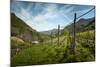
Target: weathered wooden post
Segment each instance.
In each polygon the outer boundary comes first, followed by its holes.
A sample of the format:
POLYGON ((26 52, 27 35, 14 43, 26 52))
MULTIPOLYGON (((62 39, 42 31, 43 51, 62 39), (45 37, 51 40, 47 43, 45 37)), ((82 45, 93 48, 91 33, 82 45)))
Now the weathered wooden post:
POLYGON ((52 35, 52 31, 51 34, 51 46, 53 44, 52 35))
POLYGON ((74 14, 74 18, 73 31, 73 38, 72 36, 73 40, 72 49, 74 55, 76 50, 75 47, 76 49, 76 42, 75 44, 76 39, 75 36, 76 38, 76 33, 75 29, 76 29, 75 25, 76 19, 76 13, 74 14))
MULTIPOLYGON (((87 33, 87 37, 86 35, 87 39, 87 44, 89 45, 90 44, 88 36, 89 38, 90 34, 89 28, 86 30, 88 30, 87 33)), ((85 37, 85 39, 86 39, 86 38, 85 37)))
POLYGON ((60 45, 59 37, 60 33, 60 25, 58 25, 58 45, 60 45))

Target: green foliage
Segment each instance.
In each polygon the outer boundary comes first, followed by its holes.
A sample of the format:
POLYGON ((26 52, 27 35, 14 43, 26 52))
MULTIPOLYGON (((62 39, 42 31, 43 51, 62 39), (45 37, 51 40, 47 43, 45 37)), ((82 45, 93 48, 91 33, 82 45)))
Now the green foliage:
MULTIPOLYGON (((58 42, 57 36, 52 34, 52 39, 50 37, 41 33, 39 33, 34 30, 33 30, 28 26, 21 20, 14 15, 12 15, 11 24, 12 25, 11 28, 11 36, 14 36, 20 38, 25 42, 23 43, 22 43, 11 41, 11 51, 12 55, 11 60, 11 65, 14 66, 30 65, 45 64, 63 63, 68 62, 66 63, 73 62, 79 62, 90 61, 94 61, 95 59, 95 31, 93 30, 88 30, 84 32, 77 33, 76 36, 76 47, 75 54, 72 53, 72 49, 71 47, 73 43, 71 42, 73 41, 71 31, 70 33, 71 30, 72 32, 72 28, 71 28, 69 32, 69 30, 68 28, 66 31, 66 27, 59 36, 60 44, 59 46, 57 40, 58 42), (34 41, 34 40, 38 40, 39 42, 38 44, 34 44, 30 43, 30 41, 34 41), (16 54, 15 55, 17 47, 18 48, 22 49, 16 54), (52 44, 51 41, 51 39, 52 40, 52 44), (29 41, 27 40, 31 40, 29 41)), ((82 28, 84 25, 85 24, 81 24, 82 28)))
MULTIPOLYGON (((94 53, 93 50, 95 50, 94 47, 90 48, 91 45, 90 43, 90 46, 86 47, 84 46, 88 43, 84 41, 84 43, 82 43, 81 39, 80 41, 76 41, 76 46, 77 44, 76 49, 76 53, 74 56, 71 52, 71 48, 70 48, 72 40, 72 38, 68 32, 66 36, 64 35, 60 36, 60 42, 62 42, 60 46, 56 45, 58 44, 55 45, 55 43, 57 40, 57 38, 55 38, 53 39, 53 43, 51 44, 45 43, 41 44, 43 43, 35 45, 34 45, 30 48, 25 49, 18 54, 11 58, 12 60, 12 65, 18 65, 16 66, 23 65, 30 65, 43 64, 47 64, 60 63, 69 62, 67 63, 72 62, 79 62, 90 61, 94 61, 95 59, 94 53), (64 40, 63 42, 61 41, 64 40)), ((85 37, 87 33, 86 32, 82 32, 81 34, 82 38, 83 36, 85 37)), ((91 35, 94 35, 91 31, 90 33, 92 33, 91 35)), ((47 41, 50 43, 49 40, 47 41)), ((79 35, 78 33, 77 36, 79 35)), ((80 36, 79 38, 81 38, 80 36)), ((92 38, 91 36, 90 38, 92 38)))
POLYGON ((39 40, 41 42, 42 42, 46 39, 48 39, 48 36, 38 32, 27 25, 26 23, 16 16, 14 15, 16 14, 11 14, 11 36, 15 36, 21 38, 25 41, 29 41, 28 42, 32 41, 36 40, 34 41, 39 40))
POLYGON ((55 51, 58 51, 59 53, 61 52, 57 50, 59 49, 57 49, 53 46, 43 45, 35 45, 31 48, 29 48, 24 50, 17 55, 12 58, 12 65, 23 65, 36 64, 46 64, 53 63, 57 63, 57 59, 58 60, 60 55, 56 53, 58 52, 55 51))

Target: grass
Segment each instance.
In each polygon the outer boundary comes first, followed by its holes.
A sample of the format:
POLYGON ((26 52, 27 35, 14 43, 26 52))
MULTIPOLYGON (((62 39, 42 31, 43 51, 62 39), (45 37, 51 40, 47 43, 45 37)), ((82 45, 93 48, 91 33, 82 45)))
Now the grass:
POLYGON ((49 45, 45 45, 41 44, 43 45, 34 45, 33 47, 26 49, 22 51, 17 55, 15 55, 12 59, 13 62, 11 63, 14 65, 19 65, 17 66, 22 65, 28 65, 41 64, 45 64, 58 63, 58 62, 60 59, 63 53, 62 54, 63 50, 64 49, 59 48, 61 47, 58 48, 52 45, 51 46, 49 45))
POLYGON ((46 64, 64 63, 75 62, 93 61, 95 60, 95 49, 94 44, 95 46, 94 39, 94 31, 95 30, 83 32, 76 34, 77 36, 78 41, 77 39, 76 41, 76 53, 74 56, 71 52, 71 48, 70 48, 72 40, 71 36, 68 34, 65 36, 66 35, 60 36, 60 45, 57 45, 57 38, 55 38, 54 37, 53 42, 51 45, 51 40, 48 40, 43 43, 40 43, 32 46, 32 47, 24 49, 16 55, 15 55, 11 58, 11 62, 12 66, 16 66, 31 65, 46 64), (90 41, 87 42, 86 38, 88 38, 90 41), (87 36, 87 33, 88 32, 88 34, 91 36, 87 36))

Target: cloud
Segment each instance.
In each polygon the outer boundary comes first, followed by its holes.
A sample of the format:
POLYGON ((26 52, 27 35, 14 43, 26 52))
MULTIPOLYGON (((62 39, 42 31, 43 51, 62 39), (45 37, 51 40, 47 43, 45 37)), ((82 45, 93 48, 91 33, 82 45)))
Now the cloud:
MULTIPOLYGON (((74 16, 74 12, 76 11, 79 12, 79 10, 80 9, 80 11, 81 9, 80 14, 86 12, 86 11, 86 7, 84 7, 85 10, 83 10, 82 11, 81 6, 79 6, 80 8, 78 9, 77 6, 73 5, 64 5, 58 4, 42 3, 36 3, 32 2, 34 3, 28 2, 15 2, 13 3, 12 4, 11 11, 12 11, 20 18, 26 23, 34 29, 36 29, 38 31, 42 31, 49 30, 55 28, 57 28, 57 25, 60 24, 62 28, 68 24, 72 21, 74 16), (75 8, 75 11, 74 10, 75 8)), ((87 10, 89 8, 88 6, 87 10)))

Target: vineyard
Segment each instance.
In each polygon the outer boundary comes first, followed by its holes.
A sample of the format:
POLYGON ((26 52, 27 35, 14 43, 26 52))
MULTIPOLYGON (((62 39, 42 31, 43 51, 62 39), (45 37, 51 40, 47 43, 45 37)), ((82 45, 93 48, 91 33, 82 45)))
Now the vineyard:
MULTIPOLYGON (((71 21, 68 25, 63 26, 63 29, 61 26, 63 25, 60 25, 65 23, 60 22, 61 24, 57 24, 56 26, 56 23, 51 21, 47 23, 49 24, 45 26, 48 28, 49 26, 50 28, 49 23, 53 22, 52 23, 51 25, 55 25, 53 29, 44 30, 40 31, 37 30, 39 29, 35 29, 30 26, 22 20, 19 18, 13 13, 11 15, 11 66, 19 66, 36 65, 50 64, 65 63, 80 62, 84 62, 95 61, 95 15, 94 15, 90 17, 92 11, 95 12, 95 8, 96 7, 92 6, 93 8, 82 13, 81 14, 81 9, 78 10, 80 11, 76 11, 72 10, 73 17, 71 21), (89 16, 88 18, 86 17, 89 16)), ((59 16, 61 20, 63 17, 62 11, 61 16, 60 17, 57 13, 57 17, 59 16)), ((63 7, 67 9, 72 7, 73 6, 69 6, 67 7, 63 7)), ((39 26, 37 22, 34 22, 32 21, 32 24, 37 23, 36 25, 39 26)), ((65 18, 72 15, 70 15, 71 13, 67 16, 63 18, 65 18)), ((55 21, 58 20, 53 18, 53 21, 55 21)), ((41 25, 39 28, 40 29, 42 29, 41 25)), ((50 15, 50 19, 53 17, 50 15)), ((53 12, 54 10, 56 8, 53 8, 53 12)), ((40 20, 36 18, 37 21, 40 20)), ((66 20, 65 22, 67 23, 68 21, 66 20)), ((79 6, 75 6, 73 7, 77 7, 79 6)), ((52 13, 50 12, 49 10, 50 13, 51 15, 52 13)), ((33 19, 31 20, 35 19, 32 17, 33 19)), ((47 19, 48 21, 49 19, 49 18, 47 19)), ((38 10, 37 12, 39 12, 38 10)), ((44 11, 43 13, 45 13, 44 11)), ((56 13, 55 11, 54 13, 56 13)), ((55 15, 54 17, 56 17, 55 15)), ((41 22, 43 22, 42 20, 41 22)), ((56 22, 58 23, 58 21, 56 22)))
POLYGON ((35 45, 34 45, 31 47, 23 50, 11 58, 12 62, 13 60, 12 65, 18 65, 16 66, 22 65, 20 66, 25 65, 30 65, 43 64, 47 64, 62 63, 77 62, 92 61, 96 60, 95 59, 95 41, 94 43, 95 39, 94 41, 95 31, 93 30, 91 31, 89 31, 77 33, 76 44, 75 56, 72 52, 71 49, 72 40, 72 36, 70 34, 64 35, 59 37, 60 41, 60 45, 57 45, 57 38, 55 38, 51 41, 53 41, 51 45, 50 43, 51 43, 49 39, 48 42, 43 43, 35 45))

